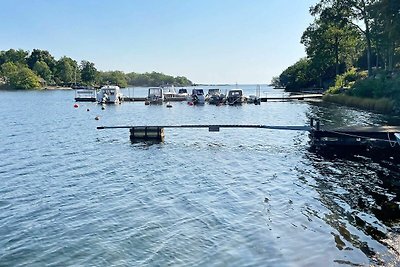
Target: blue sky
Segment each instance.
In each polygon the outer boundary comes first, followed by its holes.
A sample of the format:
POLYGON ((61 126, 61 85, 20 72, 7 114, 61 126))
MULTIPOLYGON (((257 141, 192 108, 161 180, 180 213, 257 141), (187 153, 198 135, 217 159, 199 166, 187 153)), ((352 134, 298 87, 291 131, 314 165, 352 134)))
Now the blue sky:
POLYGON ((50 51, 57 59, 64 55, 79 61, 88 60, 94 63, 98 70, 121 70, 125 72, 147 72, 156 71, 176 76, 181 74, 198 83, 269 83, 272 77, 278 75, 287 67, 305 55, 304 48, 300 43, 301 34, 313 20, 308 11, 318 0, 124 0, 0 0, 1 13, 0 34, 0 50, 7 50, 11 48, 20 48, 31 51, 36 48, 50 51))

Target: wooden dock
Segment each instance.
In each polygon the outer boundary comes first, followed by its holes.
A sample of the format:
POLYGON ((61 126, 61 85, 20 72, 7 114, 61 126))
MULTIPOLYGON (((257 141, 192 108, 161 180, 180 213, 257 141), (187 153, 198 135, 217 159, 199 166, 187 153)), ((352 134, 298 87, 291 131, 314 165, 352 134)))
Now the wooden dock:
POLYGON ((328 128, 324 129, 320 127, 319 120, 315 124, 311 120, 311 125, 310 137, 312 146, 318 149, 350 149, 373 150, 379 149, 380 150, 399 150, 400 148, 400 126, 355 126, 339 128, 328 128))
MULTIPOLYGON (((260 97, 261 102, 276 101, 290 101, 295 100, 316 99, 321 99, 323 95, 324 94, 295 94, 297 95, 293 95, 285 96, 286 95, 278 96, 274 96, 260 97)), ((146 101, 147 97, 130 97, 127 96, 123 97, 123 100, 127 102, 142 102, 146 101)), ((170 98, 164 101, 169 102, 186 101, 186 99, 181 97, 176 97, 178 98, 170 98)))
POLYGON ((265 97, 261 97, 261 102, 276 101, 287 101, 296 100, 315 99, 322 99, 323 94, 294 94, 296 95, 283 96, 275 96, 265 97))

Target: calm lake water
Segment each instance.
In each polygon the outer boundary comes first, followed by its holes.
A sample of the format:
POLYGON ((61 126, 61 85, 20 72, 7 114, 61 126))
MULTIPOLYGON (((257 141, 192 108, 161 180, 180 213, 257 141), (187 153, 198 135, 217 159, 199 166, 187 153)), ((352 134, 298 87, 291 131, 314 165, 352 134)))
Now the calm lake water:
MULTIPOLYGON (((93 103, 79 103, 79 108, 74 108, 74 91, 0 91, 0 116, 2 124, 0 146, 0 266, 323 266, 398 266, 400 262, 400 214, 399 209, 400 177, 399 164, 386 160, 373 160, 367 157, 339 158, 318 156, 309 151, 308 133, 259 129, 223 129, 218 133, 211 133, 204 129, 166 129, 165 142, 160 144, 129 143, 129 129, 95 130, 101 125, 236 124, 307 125, 310 117, 318 117, 329 126, 400 124, 400 119, 316 102, 267 102, 260 105, 226 106, 190 106, 185 103, 173 103, 173 109, 163 106, 145 106, 143 102, 107 106, 105 110, 93 103)), ((282 93, 263 85, 261 95, 282 93)), ((136 96, 144 95, 145 89, 137 89, 124 92, 136 96)), ((242 86, 248 94, 254 94, 256 86, 242 86)))

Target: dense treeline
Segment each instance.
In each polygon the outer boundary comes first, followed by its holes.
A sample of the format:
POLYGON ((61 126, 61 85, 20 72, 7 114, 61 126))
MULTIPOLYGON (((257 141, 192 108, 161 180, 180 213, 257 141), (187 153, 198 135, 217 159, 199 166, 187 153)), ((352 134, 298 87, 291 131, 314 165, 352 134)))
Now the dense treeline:
POLYGON ((121 71, 98 71, 94 63, 84 60, 79 63, 71 58, 64 56, 57 60, 46 50, 35 49, 31 52, 20 49, 10 49, 6 51, 0 51, 0 84, 9 88, 24 89, 42 88, 48 86, 71 86, 76 84, 81 85, 100 86, 98 85, 109 84, 118 85, 122 87, 133 86, 153 86, 167 85, 185 86, 190 85, 193 83, 185 77, 179 76, 175 77, 161 73, 154 72, 141 74, 132 72, 126 74, 121 71))
POLYGON ((352 94, 368 97, 382 97, 393 96, 395 88, 400 84, 399 70, 400 64, 400 0, 320 0, 315 6, 310 7, 310 13, 315 17, 314 21, 304 32, 300 41, 305 47, 307 57, 300 60, 282 72, 280 76, 274 78, 274 84, 286 87, 290 91, 295 91, 305 88, 315 87, 326 88, 332 87, 332 92, 341 92, 346 89, 355 89, 352 94))

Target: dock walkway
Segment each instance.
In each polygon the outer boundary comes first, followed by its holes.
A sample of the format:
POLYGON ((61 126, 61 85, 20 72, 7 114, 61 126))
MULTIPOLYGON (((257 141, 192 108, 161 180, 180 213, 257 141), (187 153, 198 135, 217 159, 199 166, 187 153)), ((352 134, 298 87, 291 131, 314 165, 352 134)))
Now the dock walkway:
MULTIPOLYGON (((260 97, 261 102, 276 101, 287 101, 294 100, 315 99, 321 99, 323 95, 324 94, 317 94, 313 93, 315 94, 300 94, 285 96, 284 95, 280 96, 274 96, 260 97)), ((130 97, 127 96, 123 97, 123 100, 129 102, 142 102, 146 101, 146 97, 130 97)), ((178 98, 174 99, 170 99, 166 100, 167 102, 178 101, 185 101, 185 99, 183 98, 178 98)))

